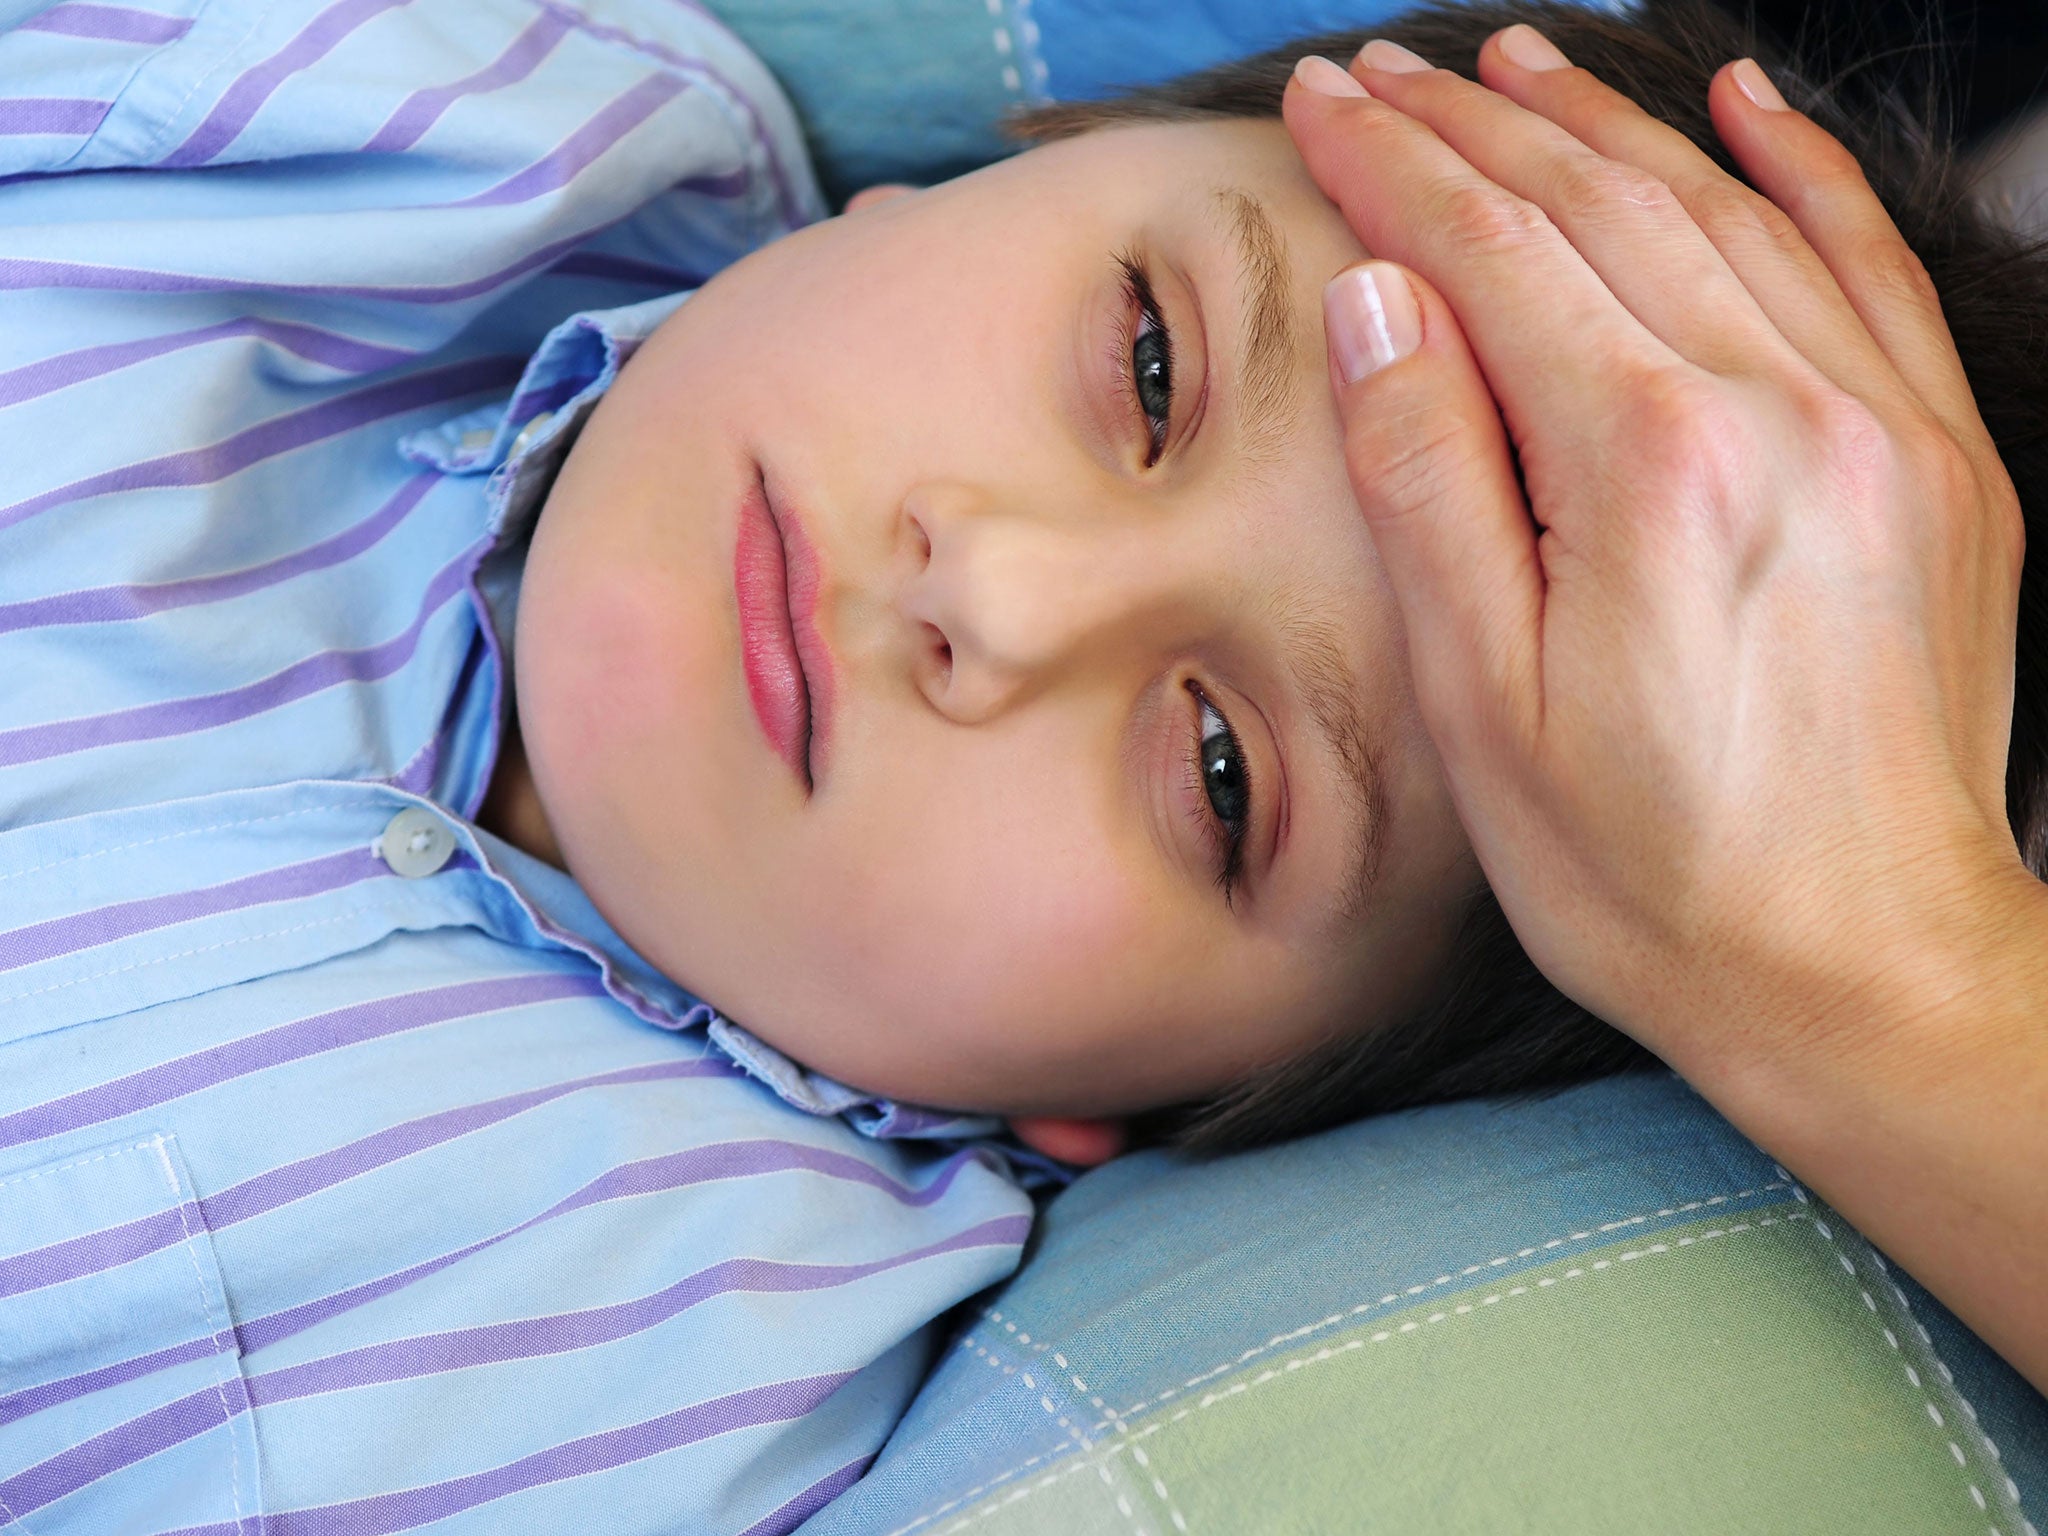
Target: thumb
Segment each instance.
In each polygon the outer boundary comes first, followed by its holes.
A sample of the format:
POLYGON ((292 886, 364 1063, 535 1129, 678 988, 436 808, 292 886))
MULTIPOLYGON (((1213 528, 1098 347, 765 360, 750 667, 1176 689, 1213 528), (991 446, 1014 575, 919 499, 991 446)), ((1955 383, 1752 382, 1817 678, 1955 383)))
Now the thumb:
POLYGON ((1447 765, 1504 725, 1518 742, 1529 740, 1540 717, 1540 665, 1544 583, 1536 538, 1498 408, 1449 305, 1427 281, 1391 262, 1369 261, 1339 272, 1324 288, 1325 328, 1350 480, 1403 615, 1417 703, 1447 765))

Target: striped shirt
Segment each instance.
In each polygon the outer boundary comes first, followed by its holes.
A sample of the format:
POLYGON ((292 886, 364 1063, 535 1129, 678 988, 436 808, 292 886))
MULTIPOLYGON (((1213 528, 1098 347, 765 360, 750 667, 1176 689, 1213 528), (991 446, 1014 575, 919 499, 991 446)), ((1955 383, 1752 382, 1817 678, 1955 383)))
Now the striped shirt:
POLYGON ((38 1536, 787 1531, 860 1475, 918 1387, 939 1314, 1014 1268, 1033 1210, 991 1127, 868 1098, 787 1061, 635 956, 566 876, 475 827, 507 707, 507 639, 525 537, 574 434, 637 344, 712 271, 824 212, 786 99, 756 58, 696 7, 661 0, 153 0, 152 6, 0 0, 0 1532, 38 1536))

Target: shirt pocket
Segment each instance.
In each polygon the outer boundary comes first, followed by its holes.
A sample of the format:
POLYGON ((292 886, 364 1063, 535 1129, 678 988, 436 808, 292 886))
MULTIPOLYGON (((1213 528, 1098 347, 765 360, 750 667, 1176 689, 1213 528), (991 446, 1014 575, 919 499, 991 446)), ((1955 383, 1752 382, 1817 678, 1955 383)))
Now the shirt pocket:
MULTIPOLYGON (((0 175, 46 174, 76 167, 76 163, 90 159, 94 138, 132 85, 164 56, 179 57, 178 47, 210 0, 153 0, 150 9, 30 0, 0 0, 0 99, 10 129, 0 140, 0 175)), ((187 47, 183 55, 201 69, 200 56, 187 47)))
POLYGON ((145 1132, 29 1168, 0 1173, 0 1533, 10 1536, 101 1536, 110 1532, 157 1533, 197 1526, 230 1532, 254 1528, 261 1515, 255 1440, 237 1340, 211 1235, 174 1135, 145 1132))

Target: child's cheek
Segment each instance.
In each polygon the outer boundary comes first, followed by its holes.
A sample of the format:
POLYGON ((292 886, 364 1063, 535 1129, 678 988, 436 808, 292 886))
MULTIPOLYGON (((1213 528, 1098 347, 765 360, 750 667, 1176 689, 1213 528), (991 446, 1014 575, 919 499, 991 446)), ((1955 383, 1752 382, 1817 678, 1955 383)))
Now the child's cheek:
POLYGON ((1155 892, 1116 861, 1117 844, 1097 827, 1063 831, 1054 817, 1030 815, 1017 807, 992 817, 990 803, 961 804, 957 794, 939 787, 918 801, 923 823, 895 842, 893 854, 868 861, 861 900, 835 904, 841 977, 852 994, 892 1000, 883 1017, 904 1035, 897 1045, 912 1062, 984 1095, 1017 1073, 1035 1084, 1117 1055, 1134 1008, 1157 1009, 1164 932, 1155 892))
POLYGON ((672 604, 663 605, 657 586, 643 575, 621 568, 598 590, 561 594, 547 623, 533 638, 545 653, 519 656, 519 665, 541 685, 532 692, 548 718, 527 723, 527 729, 550 739, 552 756, 564 767, 587 768, 603 761, 622 744, 674 710, 678 671, 661 660, 674 654, 678 638, 672 604))
POLYGON ((685 600, 661 567, 642 561, 587 565, 536 587, 527 600, 538 605, 522 619, 517 664, 521 724, 547 816, 573 867, 601 902, 621 870, 646 872, 645 848, 682 846, 684 809, 704 800, 704 780, 735 771, 720 762, 736 745, 701 719, 716 693, 705 686, 717 638, 700 605, 685 600))

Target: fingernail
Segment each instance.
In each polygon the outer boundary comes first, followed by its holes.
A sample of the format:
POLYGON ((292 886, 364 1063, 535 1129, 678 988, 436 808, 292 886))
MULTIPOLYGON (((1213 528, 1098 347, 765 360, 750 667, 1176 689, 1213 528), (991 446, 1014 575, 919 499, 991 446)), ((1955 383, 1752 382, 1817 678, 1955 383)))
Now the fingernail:
POLYGON ((1420 339, 1420 317, 1413 291, 1402 271, 1386 263, 1371 262, 1343 271, 1326 284, 1323 297, 1326 330, 1343 376, 1351 384, 1415 351, 1420 339))
POLYGON ((1356 54, 1356 61, 1366 67, 1389 73, 1402 74, 1428 70, 1431 66, 1421 57, 1405 47, 1384 39, 1371 39, 1356 54))
POLYGON ((1773 111, 1787 111, 1789 105, 1753 59, 1745 58, 1734 64, 1731 71, 1738 89, 1754 104, 1763 109, 1773 111))
POLYGON ((1367 97, 1369 93, 1365 87, 1334 61, 1320 55, 1306 55, 1298 61, 1294 71, 1295 78, 1307 89, 1332 97, 1367 97))
POLYGON ((1513 62, 1530 71, 1547 71, 1569 67, 1569 59, 1537 30, 1525 24, 1515 24, 1500 35, 1500 51, 1513 62))

